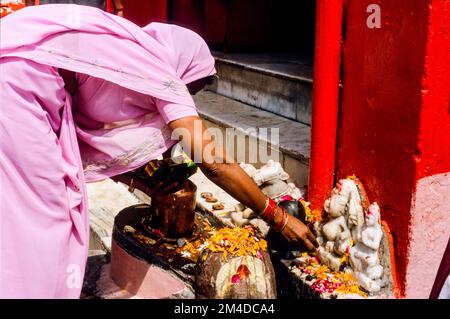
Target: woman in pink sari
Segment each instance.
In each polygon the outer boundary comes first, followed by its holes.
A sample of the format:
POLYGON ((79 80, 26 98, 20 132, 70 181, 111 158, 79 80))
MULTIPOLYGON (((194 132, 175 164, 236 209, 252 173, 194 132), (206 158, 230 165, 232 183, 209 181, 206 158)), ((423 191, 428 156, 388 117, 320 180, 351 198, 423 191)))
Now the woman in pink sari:
MULTIPOLYGON (((88 7, 65 5, 50 5, 26 8, 1 20, 0 53, 0 136, 1 140, 0 159, 1 184, 0 215, 0 298, 79 298, 87 256, 89 231, 85 182, 100 180, 130 171, 159 156, 178 141, 171 140, 171 131, 182 128, 191 132, 190 146, 193 151, 203 154, 203 147, 212 142, 203 140, 203 134, 194 131, 194 122, 199 119, 191 95, 202 89, 215 73, 214 60, 205 42, 196 34, 184 28, 154 23, 142 29, 125 19, 88 7)), ((310 249, 314 249, 315 241, 307 227, 295 218, 290 217, 263 194, 238 164, 222 164, 220 155, 212 159, 202 158, 201 168, 207 176, 241 202, 258 212, 291 242, 304 244, 310 249)))

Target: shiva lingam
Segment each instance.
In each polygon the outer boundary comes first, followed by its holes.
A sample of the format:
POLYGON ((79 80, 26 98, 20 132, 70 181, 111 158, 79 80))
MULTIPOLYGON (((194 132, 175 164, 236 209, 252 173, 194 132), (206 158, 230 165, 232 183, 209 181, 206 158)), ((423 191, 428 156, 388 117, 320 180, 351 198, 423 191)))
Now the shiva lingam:
POLYGON ((111 277, 118 286, 134 295, 146 298, 160 298, 169 295, 155 295, 163 290, 162 286, 170 287, 170 297, 186 298, 185 291, 189 291, 188 298, 276 298, 276 290, 274 273, 264 240, 258 238, 256 232, 251 228, 226 228, 211 216, 195 212, 196 186, 188 180, 181 187, 171 191, 154 195, 151 205, 136 205, 125 209, 116 216, 113 231, 111 258, 111 277))
POLYGON ((188 239, 192 240, 206 235, 204 229, 205 217, 195 213, 196 201, 196 185, 187 180, 182 186, 169 192, 159 194, 153 197, 151 205, 143 204, 136 205, 123 209, 115 218, 113 230, 111 253, 111 265, 110 276, 117 286, 138 297, 145 298, 193 298, 194 294, 192 287, 195 281, 195 262, 183 257, 176 250, 188 239))
POLYGON ((150 209, 150 213, 143 224, 150 234, 168 240, 174 240, 192 235, 194 228, 196 201, 196 185, 187 179, 182 186, 170 192, 159 193, 153 197, 150 209))
MULTIPOLYGON (((170 282, 171 296, 180 297, 180 290, 189 290, 192 296, 199 298, 276 298, 276 290, 274 272, 266 247, 265 241, 259 238, 254 228, 228 228, 222 223, 207 213, 196 212, 196 196, 197 186, 186 178, 196 171, 196 167, 190 159, 183 157, 173 157, 166 162, 153 161, 133 173, 133 177, 142 181, 152 194, 151 205, 137 205, 124 209, 116 216, 114 225, 111 255, 111 277, 119 287, 135 295, 146 297, 155 297, 154 292, 162 290, 160 286, 163 282, 170 282), (165 191, 153 192, 163 181, 165 191), (168 186, 177 181, 180 186, 174 189, 168 186)), ((211 193, 202 193, 202 197, 212 202, 217 201, 211 193)), ((248 208, 244 215, 252 215, 248 208)))

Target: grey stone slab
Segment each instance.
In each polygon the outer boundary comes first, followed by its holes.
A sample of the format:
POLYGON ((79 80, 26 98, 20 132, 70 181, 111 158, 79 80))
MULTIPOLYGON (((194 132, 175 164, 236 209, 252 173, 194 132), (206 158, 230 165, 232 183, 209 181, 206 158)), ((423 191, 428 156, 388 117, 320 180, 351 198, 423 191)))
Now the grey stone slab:
POLYGON ((310 128, 309 126, 271 113, 263 110, 258 110, 253 107, 225 97, 213 92, 205 91, 198 94, 194 97, 198 111, 202 117, 210 122, 215 124, 219 127, 228 128, 233 128, 241 132, 250 133, 249 135, 270 143, 270 138, 266 138, 260 133, 255 134, 248 130, 254 128, 277 128, 279 131, 279 143, 276 145, 271 145, 274 149, 279 149, 283 154, 287 154, 307 165, 309 164, 310 148, 310 128))
POLYGON ((216 53, 216 67, 219 78, 215 85, 211 86, 211 90, 222 95, 247 104, 305 124, 310 125, 311 121, 312 75, 312 66, 301 59, 282 55, 262 54, 224 54, 216 53))
POLYGON ((313 73, 313 64, 312 60, 293 54, 254 53, 232 53, 212 52, 217 61, 241 66, 246 68, 260 71, 275 76, 288 78, 312 83, 313 73))
POLYGON ((308 185, 309 167, 309 166, 295 159, 288 155, 285 155, 284 158, 283 167, 285 171, 289 174, 291 179, 296 185, 300 187, 303 186, 308 185))

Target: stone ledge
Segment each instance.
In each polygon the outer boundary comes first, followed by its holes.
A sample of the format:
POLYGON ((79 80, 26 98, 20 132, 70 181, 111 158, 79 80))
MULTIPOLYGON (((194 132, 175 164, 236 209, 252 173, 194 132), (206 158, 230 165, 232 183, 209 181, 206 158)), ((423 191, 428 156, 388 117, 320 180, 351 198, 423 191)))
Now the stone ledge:
POLYGON ((272 76, 297 81, 309 83, 313 84, 313 66, 307 61, 302 62, 297 59, 291 59, 288 57, 277 57, 273 55, 249 54, 233 54, 217 52, 213 52, 214 57, 218 63, 224 63, 240 67, 244 69, 260 72, 272 76))
POLYGON ((269 144, 272 148, 278 148, 281 152, 290 156, 300 161, 305 164, 309 164, 310 152, 310 140, 311 130, 309 126, 296 122, 263 110, 256 109, 250 106, 209 91, 204 91, 197 94, 194 98, 199 114, 205 119, 220 126, 227 128, 233 128, 242 133, 247 133, 246 130, 250 128, 277 128, 280 130, 279 143, 278 145, 270 145, 270 140, 263 136, 251 134, 250 135, 269 144))
POLYGON ((216 67, 219 78, 210 89, 219 94, 247 104, 257 109, 265 110, 278 115, 311 126, 312 98, 312 62, 292 56, 282 56, 275 54, 224 54, 216 53, 216 67))
POLYGON ((365 298, 357 294, 350 293, 346 294, 340 293, 323 293, 321 294, 315 291, 311 288, 312 282, 307 280, 307 276, 292 266, 293 260, 281 260, 277 263, 273 263, 278 277, 277 283, 280 293, 280 298, 287 299, 362 299, 395 299, 395 296, 391 293, 386 292, 365 298))

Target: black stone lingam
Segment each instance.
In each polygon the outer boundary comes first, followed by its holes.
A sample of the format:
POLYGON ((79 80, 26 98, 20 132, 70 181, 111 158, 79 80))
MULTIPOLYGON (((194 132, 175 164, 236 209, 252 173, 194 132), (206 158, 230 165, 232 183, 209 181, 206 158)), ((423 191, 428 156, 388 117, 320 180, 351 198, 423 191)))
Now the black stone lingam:
POLYGON ((304 223, 306 224, 307 223, 306 218, 306 214, 305 209, 301 203, 297 200, 286 200, 284 201, 280 201, 279 206, 283 208, 287 211, 287 213, 295 217, 300 220, 304 223))

